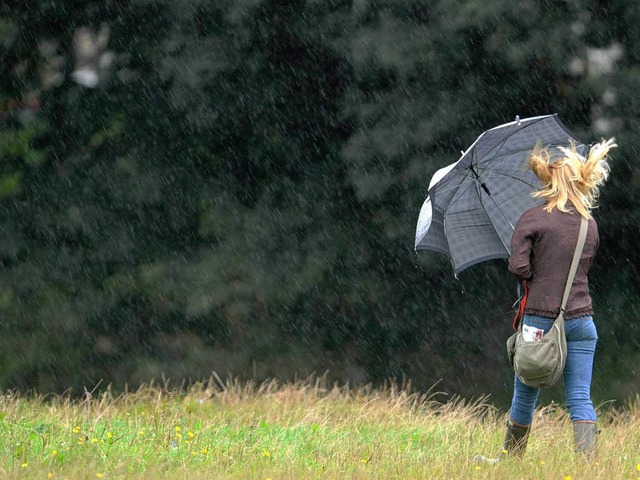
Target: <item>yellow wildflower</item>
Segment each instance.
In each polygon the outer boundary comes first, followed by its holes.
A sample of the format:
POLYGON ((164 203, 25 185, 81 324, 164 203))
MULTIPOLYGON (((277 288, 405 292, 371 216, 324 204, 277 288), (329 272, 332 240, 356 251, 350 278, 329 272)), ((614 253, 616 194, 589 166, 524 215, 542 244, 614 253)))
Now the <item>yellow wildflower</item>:
POLYGON ((73 433, 77 433, 76 434, 80 432, 80 427, 77 426, 73 428, 73 433))
POLYGON ((103 478, 103 474, 101 473, 96 473, 96 477, 99 478, 103 478))
POLYGON ((52 453, 53 456, 57 456, 58 455, 58 451, 57 450, 53 450, 52 453))
POLYGON ((25 468, 29 465, 26 463, 22 463, 21 466, 21 468, 25 468))
POLYGON ((54 474, 51 472, 49 472, 47 476, 47 477, 49 480, 54 478, 54 474))
POLYGON ((262 456, 266 458, 270 457, 270 452, 268 450, 264 449, 263 450, 262 456))
POLYGON ((189 431, 188 434, 189 437, 192 438, 195 436, 193 432, 191 431, 189 431))

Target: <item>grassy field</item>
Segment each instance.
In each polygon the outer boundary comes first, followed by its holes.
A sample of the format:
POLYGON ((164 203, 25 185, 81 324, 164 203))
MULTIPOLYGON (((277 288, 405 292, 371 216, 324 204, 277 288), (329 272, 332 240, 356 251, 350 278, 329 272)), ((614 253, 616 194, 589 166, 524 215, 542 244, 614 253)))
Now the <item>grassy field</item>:
POLYGON ((552 479, 640 479, 640 399, 618 410, 600 413, 599 458, 590 463, 572 454, 571 424, 563 407, 545 407, 537 412, 529 447, 523 460, 508 459, 493 466, 473 464, 474 454, 499 454, 506 418, 482 400, 470 402, 452 399, 445 402, 442 395, 413 393, 409 388, 359 388, 328 386, 321 378, 286 384, 270 382, 259 385, 214 379, 187 389, 151 386, 120 395, 87 393, 82 400, 72 400, 64 396, 25 397, 6 393, 0 396, 0 478, 54 479, 179 478, 285 479, 340 478, 371 479, 481 479, 485 478, 552 479))

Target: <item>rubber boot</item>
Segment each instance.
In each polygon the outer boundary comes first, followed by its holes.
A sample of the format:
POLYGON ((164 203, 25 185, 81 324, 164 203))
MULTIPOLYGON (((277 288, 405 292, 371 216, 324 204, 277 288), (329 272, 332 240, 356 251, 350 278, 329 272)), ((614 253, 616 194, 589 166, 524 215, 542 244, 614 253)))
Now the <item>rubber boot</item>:
POLYGON ((586 456, 587 457, 592 458, 596 456, 596 442, 597 428, 595 423, 581 422, 573 423, 574 441, 575 451, 586 456))
POLYGON ((507 429, 503 446, 503 453, 506 452, 517 457, 521 457, 524 453, 528 442, 528 438, 530 430, 530 426, 523 427, 515 424, 509 419, 507 421, 507 429))
POLYGON ((483 455, 476 455, 474 458, 474 462, 479 463, 489 463, 494 464, 500 461, 505 455, 512 455, 519 458, 524 454, 527 444, 530 430, 530 426, 525 427, 514 424, 510 419, 507 419, 507 428, 503 445, 503 450, 501 456, 496 458, 490 458, 483 455))

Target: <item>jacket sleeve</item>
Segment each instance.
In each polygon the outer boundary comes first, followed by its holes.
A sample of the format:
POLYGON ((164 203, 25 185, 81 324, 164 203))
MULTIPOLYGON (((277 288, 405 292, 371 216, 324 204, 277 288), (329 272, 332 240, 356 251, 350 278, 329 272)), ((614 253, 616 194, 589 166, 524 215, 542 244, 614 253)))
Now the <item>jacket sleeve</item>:
POLYGON ((535 232, 533 219, 530 212, 525 212, 521 217, 513 231, 511 243, 511 253, 508 263, 508 270, 522 280, 526 280, 532 276, 531 261, 531 253, 533 242, 535 238, 535 232))

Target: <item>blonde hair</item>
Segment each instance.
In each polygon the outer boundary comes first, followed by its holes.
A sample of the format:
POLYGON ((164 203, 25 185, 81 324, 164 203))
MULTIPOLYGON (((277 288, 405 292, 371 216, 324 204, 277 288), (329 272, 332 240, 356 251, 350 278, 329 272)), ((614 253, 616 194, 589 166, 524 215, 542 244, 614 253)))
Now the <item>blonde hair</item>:
POLYGON ((591 215, 591 210, 597 207, 597 201, 600 187, 608 177, 610 169, 607 160, 608 151, 617 146, 612 138, 596 144, 591 147, 586 158, 578 153, 574 144, 569 148, 557 147, 563 155, 559 158, 552 159, 548 149, 537 146, 530 157, 529 166, 541 182, 541 189, 533 193, 533 197, 544 199, 548 204, 543 208, 550 213, 556 206, 560 211, 568 212, 566 205, 570 200, 582 217, 589 219, 591 215))

